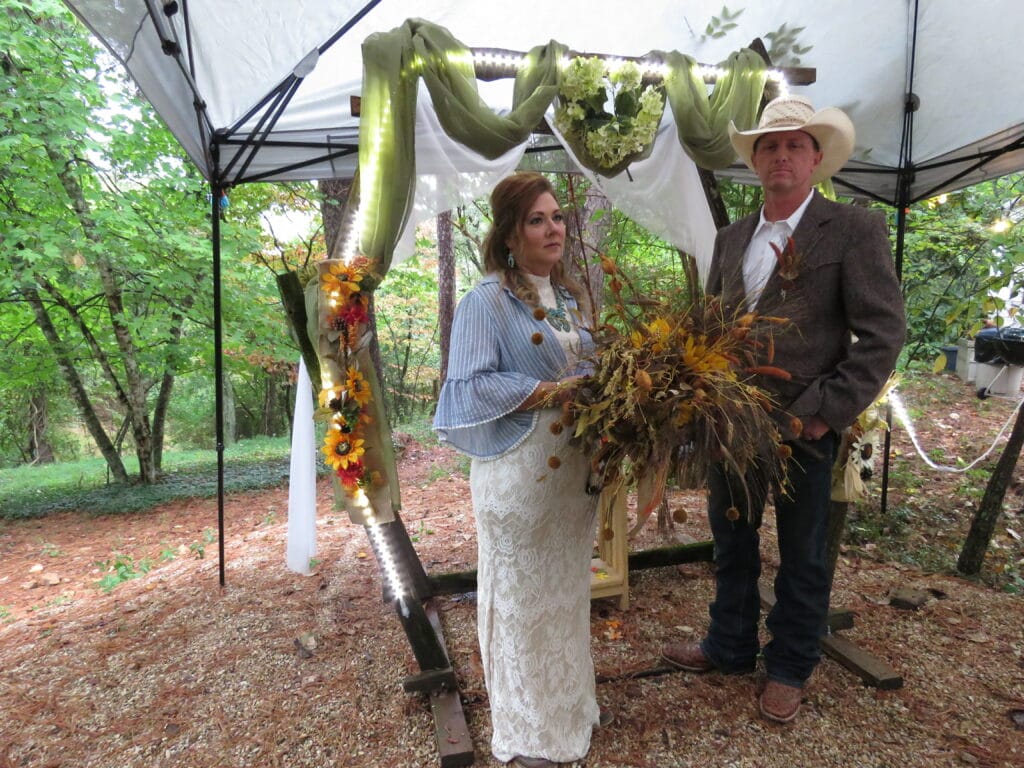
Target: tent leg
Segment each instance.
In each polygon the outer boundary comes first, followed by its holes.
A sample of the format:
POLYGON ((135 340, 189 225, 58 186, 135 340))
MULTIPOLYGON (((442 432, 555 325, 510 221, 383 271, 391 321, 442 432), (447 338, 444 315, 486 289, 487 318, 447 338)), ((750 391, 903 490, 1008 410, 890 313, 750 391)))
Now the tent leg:
MULTIPOLYGON (((222 588, 226 585, 225 571, 224 473, 224 437, 222 331, 221 302, 221 243, 220 220, 220 199, 223 191, 211 184, 211 208, 213 271, 214 350, 215 396, 215 432, 217 463, 218 552, 219 583, 222 588)), ((212 149, 215 163, 219 154, 215 145, 212 149)))

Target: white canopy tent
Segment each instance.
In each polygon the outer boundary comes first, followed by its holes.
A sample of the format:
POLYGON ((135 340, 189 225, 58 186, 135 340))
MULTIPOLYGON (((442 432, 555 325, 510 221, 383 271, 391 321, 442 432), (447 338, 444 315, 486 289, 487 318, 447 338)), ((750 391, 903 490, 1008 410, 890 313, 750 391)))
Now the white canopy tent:
MULTIPOLYGON (((526 50, 553 37, 574 50, 638 56, 652 50, 677 50, 712 64, 756 38, 794 32, 806 65, 817 69, 817 83, 800 90, 816 104, 847 109, 858 130, 855 157, 837 178, 840 190, 896 203, 910 202, 1020 169, 1024 164, 1024 81, 1021 77, 1024 7, 1016 0, 989 0, 969 6, 954 0, 864 0, 821 3, 814 0, 767 0, 731 7, 733 26, 720 36, 705 36, 706 25, 723 10, 719 0, 631 4, 608 0, 564 0, 560 2, 483 3, 472 0, 248 0, 244 2, 206 0, 66 0, 68 4, 122 62, 206 177, 221 187, 254 180, 299 180, 352 175, 359 120, 350 113, 350 98, 361 93, 361 43, 369 34, 394 28, 413 15, 445 27, 466 46, 526 50), (898 190, 900 170, 914 167, 902 200, 898 190), (918 107, 909 126, 904 120, 909 91, 918 107)), ((503 108, 504 91, 495 91, 493 106, 503 108)))

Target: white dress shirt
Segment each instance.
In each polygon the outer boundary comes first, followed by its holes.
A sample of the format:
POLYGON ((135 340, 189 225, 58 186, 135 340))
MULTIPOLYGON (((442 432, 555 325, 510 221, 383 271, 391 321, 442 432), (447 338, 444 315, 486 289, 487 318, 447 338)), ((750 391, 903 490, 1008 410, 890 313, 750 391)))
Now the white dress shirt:
POLYGON ((796 229, 802 216, 813 196, 813 189, 798 208, 787 219, 771 222, 766 220, 763 205, 760 214, 760 221, 752 237, 744 256, 743 267, 743 276, 748 306, 751 310, 755 309, 761 294, 769 278, 777 266, 777 256, 769 243, 773 243, 784 251, 788 239, 796 229))

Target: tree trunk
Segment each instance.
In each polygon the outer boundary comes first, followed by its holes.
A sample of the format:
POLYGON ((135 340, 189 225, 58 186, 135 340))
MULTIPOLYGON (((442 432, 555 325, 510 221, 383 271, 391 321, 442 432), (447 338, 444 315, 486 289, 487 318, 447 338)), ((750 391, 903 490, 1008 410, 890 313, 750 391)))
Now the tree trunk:
POLYGON ((28 454, 30 461, 34 464, 49 464, 55 461, 53 450, 47 439, 48 415, 48 406, 47 393, 45 387, 40 385, 30 394, 29 405, 29 437, 28 454))
POLYGON ((103 287, 104 296, 125 374, 124 390, 139 466, 140 480, 148 485, 157 481, 157 474, 153 461, 154 450, 146 396, 147 390, 137 358, 137 351, 131 331, 124 319, 124 309, 122 289, 115 271, 97 232, 86 197, 73 171, 75 165, 59 155, 48 144, 45 149, 73 209, 86 238, 97 246, 93 251, 93 259, 103 287))
POLYGON ((329 257, 333 257, 334 251, 343 223, 343 212, 351 191, 353 180, 349 179, 330 178, 318 180, 318 189, 321 195, 321 213, 324 229, 326 251, 329 257))
POLYGON ((232 445, 237 442, 238 434, 236 405, 234 389, 229 376, 225 373, 223 380, 222 394, 223 414, 223 430, 225 446, 232 445))
POLYGON ((612 206, 609 200, 593 187, 582 195, 577 195, 579 175, 569 174, 568 179, 568 196, 566 216, 567 245, 565 254, 566 266, 570 273, 582 283, 590 299, 594 319, 599 318, 602 309, 604 276, 601 270, 599 255, 612 220, 608 215, 595 221, 594 214, 598 209, 611 210, 612 206))
MULTIPOLYGON (((165 368, 160 383, 157 400, 154 405, 152 419, 153 465, 158 476, 162 471, 162 452, 164 445, 166 418, 177 370, 175 354, 165 368)), ((176 347, 180 342, 183 331, 183 324, 187 310, 191 308, 194 302, 194 297, 188 296, 183 299, 180 307, 171 314, 170 337, 170 343, 176 347)))
POLYGON ((273 435, 277 411, 277 398, 278 394, 277 385, 277 374, 267 370, 264 381, 264 387, 260 429, 260 434, 268 436, 273 435))
POLYGON ((81 417, 86 427, 105 460, 115 482, 127 483, 129 479, 120 455, 104 429, 95 409, 92 405, 85 387, 48 313, 36 288, 30 285, 24 285, 22 292, 35 314, 41 332, 49 344, 81 417))
POLYGON ((455 308, 456 276, 453 237, 453 228, 451 211, 439 213, 437 222, 438 244, 438 321, 441 358, 439 379, 442 385, 446 378, 452 327, 455 308))
POLYGON ((1005 494, 1010 483, 1024 443, 1024 409, 1020 409, 1018 413, 1008 441, 987 486, 982 500, 974 516, 957 563, 957 570, 966 575, 975 575, 979 573, 1001 511, 1005 494))

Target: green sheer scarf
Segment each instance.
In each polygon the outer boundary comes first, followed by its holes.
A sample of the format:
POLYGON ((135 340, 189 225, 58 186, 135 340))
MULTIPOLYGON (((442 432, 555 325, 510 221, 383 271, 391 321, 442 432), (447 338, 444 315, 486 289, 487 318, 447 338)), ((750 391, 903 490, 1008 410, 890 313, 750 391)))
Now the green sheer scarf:
POLYGON ((388 271, 394 246, 409 215, 414 189, 415 166, 414 145, 415 113, 418 78, 424 78, 443 128, 450 137, 491 160, 525 142, 557 94, 560 61, 566 52, 565 46, 554 42, 530 50, 515 79, 512 112, 498 116, 479 96, 471 51, 442 28, 421 20, 409 20, 395 30, 370 36, 363 44, 364 71, 359 156, 361 181, 358 205, 368 213, 361 237, 361 252, 374 262, 374 271, 380 278, 388 271))
MULTIPOLYGON (((524 143, 557 95, 561 64, 568 47, 553 40, 529 51, 515 78, 512 112, 498 116, 479 96, 471 51, 443 28, 415 18, 389 32, 371 35, 363 44, 364 73, 360 124, 358 181, 348 202, 348 220, 358 208, 363 213, 359 250, 371 260, 374 274, 381 280, 390 267, 393 249, 409 216, 413 198, 416 163, 414 145, 415 116, 418 79, 424 78, 443 129, 453 139, 491 160, 524 143)), ((724 168, 736 159, 726 131, 730 120, 742 131, 754 126, 767 75, 763 61, 755 52, 745 49, 733 54, 721 66, 725 71, 709 95, 695 59, 676 52, 648 54, 665 62, 670 70, 665 79, 666 97, 674 115, 680 142, 697 164, 710 169, 724 168)))

